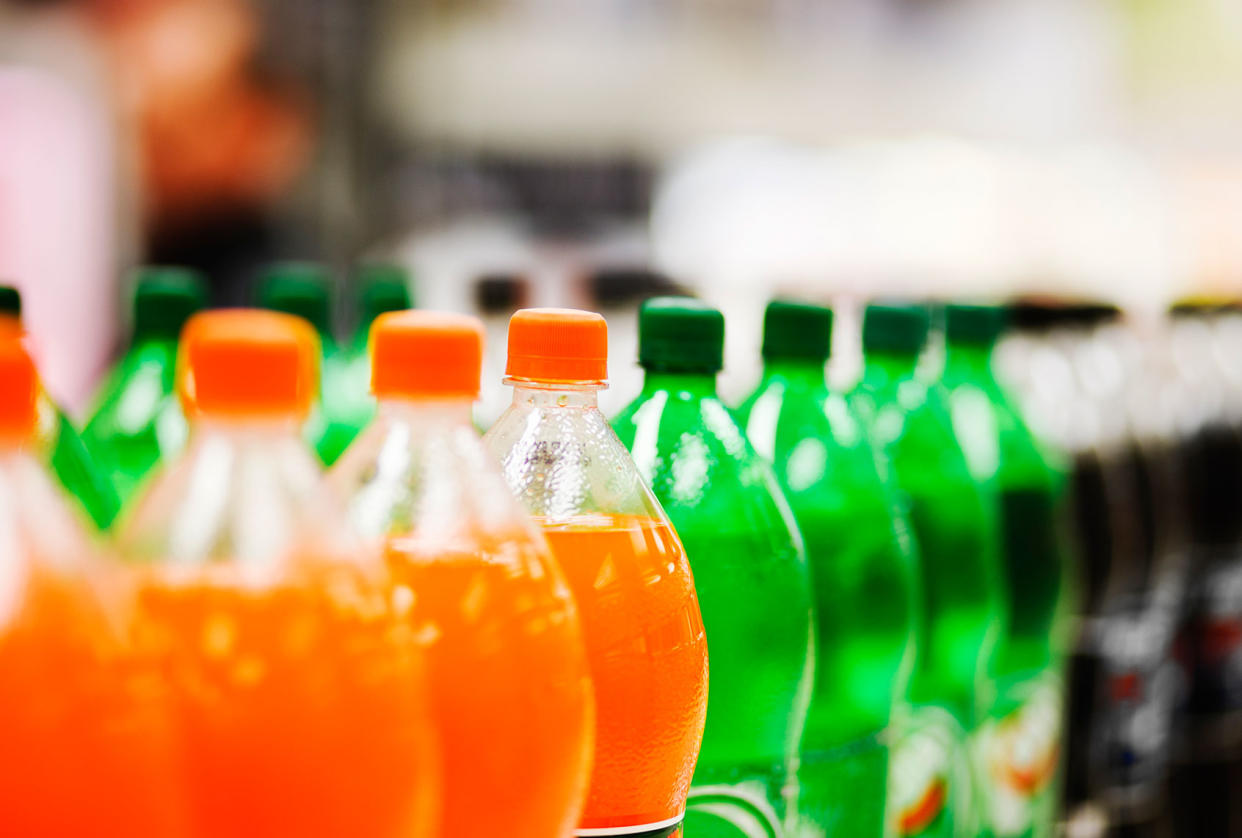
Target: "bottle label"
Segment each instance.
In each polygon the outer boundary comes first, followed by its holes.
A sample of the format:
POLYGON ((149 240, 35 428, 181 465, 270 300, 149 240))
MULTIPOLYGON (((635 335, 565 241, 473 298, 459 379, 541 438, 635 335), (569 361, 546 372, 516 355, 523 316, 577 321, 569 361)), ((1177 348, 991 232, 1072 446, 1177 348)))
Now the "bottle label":
POLYGON ((580 828, 574 831, 577 838, 611 838, 615 836, 625 836, 625 838, 680 838, 684 813, 675 817, 658 822, 638 825, 597 828, 580 828))
POLYGON ((1189 753, 1200 758, 1219 759, 1228 758, 1242 752, 1242 562, 1229 554, 1203 561, 1197 584, 1188 599, 1187 610, 1178 641, 1178 657, 1185 672, 1186 690, 1181 709, 1189 753))
POLYGON ((768 795, 774 792, 778 798, 782 789, 769 790, 764 782, 758 780, 738 783, 692 786, 688 801, 685 822, 689 835, 709 835, 715 838, 785 838, 780 818, 768 795))
POLYGON ((972 787, 969 757, 962 728, 950 714, 938 707, 919 707, 893 724, 898 736, 893 748, 889 783, 890 813, 894 834, 901 836, 948 836, 954 834, 955 822, 970 812, 972 787))
POLYGON ((1050 834, 1055 806, 1054 787, 1061 756, 1062 702, 1063 690, 1059 679, 1051 674, 1021 685, 1016 708, 1004 715, 988 719, 975 738, 977 769, 983 781, 986 798, 983 802, 992 834, 998 836, 1050 834))
POLYGON ((1136 605, 1100 621, 1098 628, 1102 712, 1092 723, 1091 744, 1101 777, 1100 782, 1113 796, 1140 799, 1158 794, 1166 776, 1172 736, 1172 720, 1182 677, 1171 655, 1173 621, 1170 615, 1155 607, 1142 608, 1136 605))

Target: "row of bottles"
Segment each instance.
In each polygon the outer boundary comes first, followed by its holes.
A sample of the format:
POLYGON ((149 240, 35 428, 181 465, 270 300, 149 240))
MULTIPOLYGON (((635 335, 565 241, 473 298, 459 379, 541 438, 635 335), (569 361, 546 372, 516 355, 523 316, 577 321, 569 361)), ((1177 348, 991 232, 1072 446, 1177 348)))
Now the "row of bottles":
MULTIPOLYGON (((179 338, 187 319, 207 306, 207 287, 196 271, 177 267, 153 267, 138 271, 133 298, 131 340, 124 355, 104 382, 80 435, 63 411, 44 395, 40 399, 39 441, 53 472, 98 528, 107 529, 158 462, 176 455, 186 444, 187 426, 177 389, 177 358, 179 338)), ((380 264, 362 265, 357 272, 359 326, 346 345, 339 344, 332 330, 332 280, 326 268, 314 262, 289 262, 272 264, 262 273, 256 297, 262 307, 299 316, 316 328, 320 347, 320 388, 303 433, 326 465, 335 461, 370 418, 374 404, 367 390, 369 371, 367 337, 371 323, 381 313, 410 308, 409 277, 402 268, 380 264)), ((4 286, 0 288, 0 314, 21 318, 21 299, 16 289, 4 286)))
MULTIPOLYGON (((326 309, 307 275, 288 269, 263 287, 269 309, 198 313, 194 278, 171 271, 139 288, 136 344, 119 385, 84 435, 103 449, 141 425, 146 454, 100 462, 133 464, 126 503, 104 558, 61 517, 56 544, 25 543, 25 508, 16 506, 10 629, 0 632, 0 656, 17 656, 0 701, 30 715, 70 653, 82 688, 66 690, 23 745, 58 731, 115 737, 96 746, 122 764, 89 787, 69 734, 43 756, 50 768, 13 780, 10 803, 31 814, 31 834, 68 834, 41 822, 76 816, 22 803, 49 797, 48 777, 65 772, 73 795, 115 794, 117 834, 648 836, 1050 835, 1054 816, 1063 674, 1058 632, 1067 584, 1055 514, 1063 479, 992 376, 990 357, 1003 323, 996 308, 948 306, 939 352, 923 305, 869 305, 863 325, 864 372, 857 389, 837 392, 824 379, 833 336, 830 309, 777 301, 766 310, 762 381, 735 411, 715 394, 725 335, 721 313, 690 298, 658 298, 643 304, 638 323, 643 392, 609 424, 596 401, 607 380, 607 324, 597 313, 525 309, 509 321, 507 375, 513 402, 480 442, 470 410, 479 393, 483 326, 468 316, 390 310, 370 324, 369 379, 376 404, 356 440, 334 437, 326 309), (31 567, 67 585, 45 601, 31 567), (307 428, 322 460, 337 460, 325 481, 307 443, 307 428)), ((0 337, 0 401, 19 414, 35 379, 16 326, 0 337)), ((18 471, 36 473, 24 424, 7 438, 18 471)), ((20 501, 58 507, 48 490, 20 501)), ((395 293, 376 306, 404 308, 395 293)))
POLYGON ((1071 455, 1075 533, 1083 583, 1074 621, 1078 626, 1071 666, 1065 799, 1072 823, 1108 822, 1113 833, 1147 836, 1220 836, 1242 832, 1236 791, 1242 784, 1242 557, 1242 412, 1240 408, 1242 315, 1234 305, 1180 304, 1167 319, 1126 319, 1112 306, 1044 302, 1019 307, 1019 333, 1000 359, 1034 425, 1071 455))

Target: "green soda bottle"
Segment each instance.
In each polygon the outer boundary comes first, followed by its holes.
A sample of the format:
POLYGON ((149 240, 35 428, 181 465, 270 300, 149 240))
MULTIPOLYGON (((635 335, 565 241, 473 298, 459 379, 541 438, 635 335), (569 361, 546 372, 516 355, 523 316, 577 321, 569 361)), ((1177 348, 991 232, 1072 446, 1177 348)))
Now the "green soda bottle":
POLYGON ((975 480, 988 485, 999 502, 1000 580, 1007 618, 993 658, 990 680, 995 684, 994 702, 987 711, 976 749, 976 764, 984 785, 985 827, 996 837, 1053 835, 1063 700, 1063 650, 1056 645, 1066 597, 1066 551, 1058 521, 1065 474, 1039 445, 994 376, 991 367, 992 351, 1004 325, 1004 312, 998 307, 954 304, 946 308, 947 349, 943 383, 948 392, 954 430, 975 480))
POLYGON ((799 834, 843 838, 880 838, 886 834, 886 796, 889 761, 889 727, 896 700, 904 698, 914 654, 915 603, 918 581, 917 556, 882 462, 845 396, 829 389, 825 377, 833 326, 832 310, 818 306, 774 300, 766 309, 762 353, 765 371, 757 388, 737 412, 756 451, 772 462, 804 538, 812 577, 817 624, 814 690, 800 754, 799 834))
POLYGON ((358 324, 353 336, 345 350, 343 362, 345 370, 337 397, 340 401, 336 412, 343 424, 360 430, 369 424, 375 413, 375 401, 370 392, 370 354, 368 350, 370 327, 376 317, 387 312, 412 308, 409 274, 402 266, 389 264, 363 264, 355 271, 355 283, 358 287, 358 324))
POLYGON ((639 321, 639 357, 646 376, 641 394, 612 424, 677 529, 693 571, 712 662, 706 728, 687 808, 684 833, 690 838, 780 838, 793 811, 797 792, 796 754, 809 700, 814 655, 810 579, 796 524, 769 466, 753 451, 739 425, 716 393, 716 375, 722 366, 724 320, 720 312, 688 298, 655 298, 642 305, 639 321))
POLYGON ((206 288, 200 273, 181 267, 149 267, 139 270, 133 300, 133 329, 129 349, 106 379, 96 400, 96 405, 82 433, 83 440, 124 504, 156 465, 181 450, 187 435, 187 425, 176 390, 176 365, 179 335, 186 319, 206 305, 206 288))
POLYGON ((359 288, 359 320, 349 350, 350 354, 366 357, 371 324, 380 314, 412 308, 413 304, 410 288, 410 275, 404 267, 392 264, 373 263, 361 265, 356 272, 355 281, 359 288))
POLYGON ((348 382, 350 375, 348 360, 332 331, 332 281, 328 268, 316 262, 281 262, 269 265, 260 278, 258 301, 262 307, 299 316, 308 321, 318 332, 321 348, 320 393, 304 426, 304 438, 314 448, 323 465, 332 465, 362 427, 351 414, 348 382))
MULTIPOLYGON (((41 460, 56 477, 61 486, 74 498, 90 520, 101 530, 108 528, 116 517, 120 506, 116 493, 97 465, 68 416, 41 387, 37 400, 37 424, 35 437, 41 460)), ((0 317, 8 317, 20 323, 22 312, 22 300, 20 292, 13 286, 0 286, 0 317)))
MULTIPOLYGON (((109 527, 119 511, 119 501, 109 482, 104 478, 75 428, 65 413, 41 388, 37 398, 37 420, 35 439, 40 459, 57 478, 62 487, 72 496, 96 527, 102 530, 109 527)), ((14 286, 0 286, 0 316, 20 324, 22 312, 21 293, 14 286)))
POLYGON ((992 501, 972 476, 953 432, 944 392, 916 373, 929 330, 929 311, 921 305, 868 305, 863 324, 864 371, 854 398, 876 443, 888 456, 919 547, 921 591, 916 659, 909 690, 910 715, 899 723, 900 737, 894 752, 890 806, 899 834, 977 836, 980 817, 977 787, 971 771, 969 745, 980 722, 979 706, 986 701, 988 668, 1002 622, 995 560, 996 516, 992 501))

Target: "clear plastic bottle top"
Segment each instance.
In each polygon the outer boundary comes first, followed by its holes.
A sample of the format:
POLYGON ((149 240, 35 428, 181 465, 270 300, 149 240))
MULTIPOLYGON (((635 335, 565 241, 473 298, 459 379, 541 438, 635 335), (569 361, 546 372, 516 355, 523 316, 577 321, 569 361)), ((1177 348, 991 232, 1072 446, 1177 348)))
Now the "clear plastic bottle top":
POLYGON ((413 626, 426 638, 433 710, 443 752, 444 800, 442 835, 504 835, 516 838, 563 838, 571 833, 580 815, 589 777, 594 731, 593 700, 580 623, 571 593, 545 542, 508 489, 471 423, 471 406, 479 390, 483 327, 476 317, 435 312, 407 311, 379 315, 372 329, 372 389, 379 401, 378 415, 332 470, 331 480, 347 500, 351 518, 363 536, 381 544, 398 592, 413 601, 413 626))
POLYGON ((681 822, 704 727, 707 679, 706 641, 692 574, 679 539, 624 447, 598 408, 597 395, 607 379, 607 325, 599 314, 561 309, 530 309, 517 312, 510 321, 507 382, 514 386, 513 402, 485 437, 485 443, 501 461, 504 478, 542 528, 578 602, 596 694, 597 720, 595 767, 579 834, 628 834, 674 828, 681 822))
POLYGON ((310 326, 292 315, 235 309, 198 314, 186 326, 182 359, 194 405, 190 445, 139 498, 118 539, 124 557, 141 565, 134 613, 167 675, 180 760, 171 769, 186 794, 192 836, 336 835, 431 836, 438 797, 438 763, 427 709, 420 642, 405 617, 409 604, 394 596, 378 557, 352 539, 343 511, 319 481, 318 466, 297 433, 315 390, 316 341, 310 326))

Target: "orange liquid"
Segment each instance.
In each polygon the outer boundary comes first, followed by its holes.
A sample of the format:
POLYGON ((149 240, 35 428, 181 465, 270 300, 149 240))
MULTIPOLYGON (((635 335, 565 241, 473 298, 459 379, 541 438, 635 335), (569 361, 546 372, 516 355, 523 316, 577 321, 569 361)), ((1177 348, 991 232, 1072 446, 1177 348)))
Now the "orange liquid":
POLYGON ((691 571, 678 538, 666 522, 630 516, 590 516, 552 524, 542 522, 548 539, 574 593, 582 619, 596 695, 597 727, 594 769, 581 828, 601 829, 657 823, 682 815, 704 728, 707 691, 707 647, 691 571))
POLYGON ((421 555, 410 539, 394 539, 388 547, 388 562, 395 580, 412 590, 421 635, 429 639, 428 665, 434 710, 442 745, 444 786, 441 835, 445 838, 559 838, 572 834, 586 791, 593 738, 591 690, 581 635, 568 589, 550 570, 546 558, 521 540, 501 541, 479 552, 421 555))
POLYGON ((0 765, 0 834, 30 838, 54 838, 74 836, 179 836, 179 808, 166 772, 170 741, 158 679, 129 655, 83 584, 56 579, 37 569, 29 580, 18 611, 0 620, 0 740, 4 746, 0 765))
POLYGON ((260 836, 361 836, 419 838, 433 834, 437 783, 435 754, 416 639, 411 630, 392 618, 382 591, 365 585, 350 572, 335 568, 256 590, 243 589, 222 578, 179 585, 151 578, 139 593, 139 608, 149 640, 160 650, 172 694, 173 716, 181 749, 179 773, 185 784, 192 835, 208 838, 260 836))

